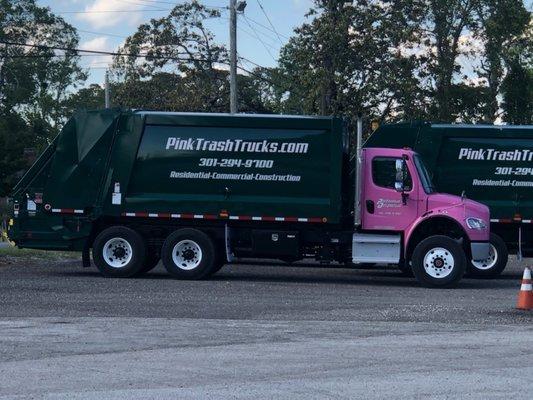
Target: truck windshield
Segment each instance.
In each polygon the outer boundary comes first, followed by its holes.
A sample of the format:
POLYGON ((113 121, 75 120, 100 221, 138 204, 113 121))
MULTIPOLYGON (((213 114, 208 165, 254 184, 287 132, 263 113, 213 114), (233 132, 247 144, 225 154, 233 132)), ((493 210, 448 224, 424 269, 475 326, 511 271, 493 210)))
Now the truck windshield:
POLYGON ((415 164, 423 187, 425 192, 428 194, 435 192, 435 188, 432 182, 431 177, 423 161, 419 155, 415 153, 414 158, 415 164))

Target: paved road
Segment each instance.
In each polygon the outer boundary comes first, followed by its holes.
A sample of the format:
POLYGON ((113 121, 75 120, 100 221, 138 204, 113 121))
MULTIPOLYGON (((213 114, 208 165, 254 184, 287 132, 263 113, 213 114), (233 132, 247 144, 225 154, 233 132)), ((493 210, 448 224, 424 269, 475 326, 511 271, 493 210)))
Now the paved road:
POLYGON ((530 398, 533 387, 533 313, 513 310, 523 265, 514 265, 498 280, 465 279, 456 290, 420 288, 414 280, 402 277, 394 270, 361 270, 245 265, 227 266, 210 281, 191 282, 170 280, 160 267, 142 279, 103 279, 92 269, 84 270, 79 262, 47 263, 40 265, 0 265, 0 399, 150 399, 347 398, 420 398, 453 399, 530 398))

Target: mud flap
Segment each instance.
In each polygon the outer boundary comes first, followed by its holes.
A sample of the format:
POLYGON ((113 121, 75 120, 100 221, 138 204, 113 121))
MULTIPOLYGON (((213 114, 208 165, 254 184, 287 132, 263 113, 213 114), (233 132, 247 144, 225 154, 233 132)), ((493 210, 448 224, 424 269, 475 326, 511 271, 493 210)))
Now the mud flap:
POLYGON ((90 246, 88 241, 87 241, 84 246, 82 253, 82 264, 83 268, 88 268, 91 266, 90 255, 90 246))
POLYGON ((233 262, 235 258, 234 255, 231 250, 231 230, 226 223, 225 228, 225 241, 226 259, 228 263, 229 263, 233 262))

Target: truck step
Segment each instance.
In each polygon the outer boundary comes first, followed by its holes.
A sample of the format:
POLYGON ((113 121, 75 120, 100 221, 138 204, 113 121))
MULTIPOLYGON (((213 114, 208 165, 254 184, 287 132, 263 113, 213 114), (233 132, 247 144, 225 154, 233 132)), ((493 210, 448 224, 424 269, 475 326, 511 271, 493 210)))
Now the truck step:
POLYGON ((369 234, 357 233, 353 235, 352 242, 352 262, 356 264, 359 263, 398 263, 400 259, 401 247, 401 239, 400 235, 391 235, 369 234))

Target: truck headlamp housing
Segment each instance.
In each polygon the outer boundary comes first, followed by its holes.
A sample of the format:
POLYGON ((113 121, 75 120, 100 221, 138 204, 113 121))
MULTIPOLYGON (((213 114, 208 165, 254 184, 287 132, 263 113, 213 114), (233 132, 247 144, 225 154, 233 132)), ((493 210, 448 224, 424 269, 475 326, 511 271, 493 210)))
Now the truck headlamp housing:
POLYGON ((471 217, 470 217, 466 219, 466 223, 469 228, 475 230, 481 230, 486 229, 487 225, 485 221, 482 219, 471 217))

